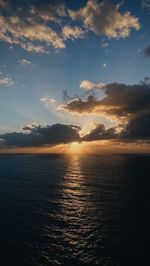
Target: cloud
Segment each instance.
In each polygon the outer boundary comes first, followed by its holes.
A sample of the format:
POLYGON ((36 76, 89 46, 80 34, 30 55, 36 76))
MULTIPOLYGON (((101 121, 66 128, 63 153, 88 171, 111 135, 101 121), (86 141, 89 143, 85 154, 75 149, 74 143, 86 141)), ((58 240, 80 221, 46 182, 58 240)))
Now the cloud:
POLYGON ((65 40, 66 39, 70 39, 74 40, 72 39, 82 38, 84 37, 85 31, 79 27, 75 26, 76 27, 72 27, 67 25, 65 26, 64 26, 62 30, 62 34, 65 40))
POLYGON ((90 133, 85 135, 82 140, 88 141, 102 139, 110 139, 114 138, 122 140, 135 140, 133 141, 142 140, 150 140, 150 77, 145 77, 143 81, 138 84, 132 85, 115 83, 106 84, 100 88, 99 83, 95 83, 88 81, 86 81, 83 87, 89 87, 89 94, 85 97, 80 97, 69 100, 66 103, 59 106, 59 110, 67 111, 73 114, 78 114, 82 115, 86 114, 103 116, 107 118, 115 120, 118 124, 114 127, 109 129, 105 129, 104 125, 98 124, 90 133), (96 89, 105 93, 99 97, 91 92, 96 89))
POLYGON ((5 133, 0 135, 0 149, 6 148, 27 147, 25 148, 32 147, 48 147, 57 145, 62 144, 67 144, 73 142, 91 141, 110 140, 114 140, 122 142, 135 142, 142 141, 146 142, 150 140, 150 111, 148 112, 132 118, 120 133, 117 130, 117 126, 106 129, 103 124, 98 124, 88 133, 81 137, 79 133, 80 133, 81 129, 79 126, 73 125, 53 124, 55 125, 42 125, 38 122, 34 122, 23 127, 24 132, 17 132, 5 133))
POLYGON ((32 130, 41 126, 38 122, 33 122, 33 123, 26 125, 22 127, 23 130, 27 130, 32 131, 32 130))
POLYGON ((32 63, 32 62, 26 59, 22 59, 17 62, 20 63, 22 65, 31 65, 32 63))
POLYGON ((38 53, 49 53, 45 50, 44 46, 32 44, 33 43, 20 43, 20 45, 21 47, 29 52, 38 53))
POLYGON ((23 127, 24 130, 30 131, 30 133, 16 132, 2 134, 0 135, 1 143, 1 147, 36 147, 44 145, 48 145, 65 144, 75 141, 80 141, 79 130, 80 132, 80 127, 72 125, 68 125, 58 124, 42 126, 41 125, 37 123, 38 124, 32 123, 34 124, 28 125, 23 127))
POLYGON ((105 126, 103 124, 100 124, 96 125, 96 126, 93 130, 92 129, 90 133, 83 136, 82 139, 84 141, 92 141, 99 140, 110 139, 114 139, 118 136, 117 135, 115 128, 113 128, 105 129, 105 126))
POLYGON ((62 110, 67 111, 73 113, 81 113, 79 114, 86 113, 93 113, 96 106, 97 102, 96 98, 92 95, 88 96, 86 100, 79 98, 75 98, 70 100, 66 103, 65 104, 61 104, 57 109, 61 111, 62 110))
POLYGON ((48 21, 54 22, 60 24, 61 22, 61 18, 67 16, 67 11, 65 7, 61 2, 51 1, 51 3, 50 3, 47 1, 41 1, 38 6, 33 6, 33 3, 31 7, 31 12, 34 18, 35 17, 36 19, 37 15, 41 20, 45 22, 50 22, 48 21))
POLYGON ((92 82, 88 80, 83 80, 82 82, 81 80, 80 87, 81 88, 86 90, 90 90, 94 88, 95 86, 96 85, 92 82))
MULTIPOLYGON (((97 86, 97 89, 104 92, 104 97, 97 98, 95 95, 88 95, 86 99, 80 98, 75 98, 70 100, 64 104, 60 105, 59 108, 72 113, 77 113, 82 114, 86 113, 93 114, 99 114, 109 118, 112 118, 119 121, 123 121, 127 123, 131 119, 136 116, 138 116, 142 113, 147 113, 150 108, 150 85, 144 82, 137 84, 133 85, 129 85, 116 83, 111 83, 101 87, 97 86)), ((93 85, 93 88, 95 88, 97 84, 93 85)))
POLYGON ((51 104, 56 103, 56 100, 52 98, 48 97, 44 97, 40 98, 40 101, 44 103, 46 103, 46 105, 50 105, 51 104))
POLYGON ((0 17, 0 40, 8 43, 12 45, 20 45, 24 49, 30 52, 42 53, 46 51, 45 46, 52 46, 57 49, 62 49, 66 47, 63 36, 61 36, 61 31, 60 22, 59 18, 66 15, 65 13, 65 9, 62 4, 53 3, 49 4, 48 2, 44 6, 44 2, 40 5, 33 5, 33 1, 24 1, 20 6, 18 1, 7 1, 7 5, 3 4, 6 2, 0 1, 2 9, 0 17), (59 31, 56 32, 48 23, 52 21, 55 23, 59 24, 59 31))
POLYGON ((0 0, 0 40, 11 45, 18 45, 29 52, 40 53, 47 53, 50 46, 56 49, 64 49, 66 46, 66 41, 69 39, 73 40, 84 37, 88 28, 97 34, 104 35, 110 38, 124 38, 129 36, 132 28, 139 30, 140 26, 138 19, 130 14, 130 12, 126 12, 122 15, 119 11, 120 5, 117 6, 110 1, 106 0, 99 3, 95 0, 89 0, 85 6, 76 11, 68 10, 67 6, 60 1, 34 1, 30 0, 26 1, 22 1, 0 0), (77 20, 77 25, 72 21, 73 20, 77 20), (79 20, 81 24, 79 28, 79 20))
POLYGON ((105 85, 105 83, 94 83, 89 80, 83 80, 82 82, 81 80, 80 87, 81 88, 89 91, 90 90, 95 89, 93 88, 98 89, 103 88, 105 85))
MULTIPOLYGON (((30 42, 37 42, 43 43, 43 42, 48 45, 52 45, 55 48, 61 49, 66 47, 62 37, 58 34, 52 29, 46 25, 41 23, 39 23, 32 18, 28 17, 24 18, 24 20, 18 16, 12 16, 8 18, 9 17, 0 16, 0 39, 10 44, 19 44, 25 49, 29 50, 29 46, 31 50, 31 46, 30 42)), ((41 52, 41 45, 39 49, 39 46, 35 45, 36 49, 33 51, 40 52, 41 52), (39 51, 37 49, 38 46, 39 50, 39 51)), ((31 44, 34 45, 34 43, 31 44)))
POLYGON ((14 85, 14 82, 11 77, 8 76, 3 74, 3 73, 0 72, 0 86, 9 86, 7 87, 12 86, 14 85))
POLYGON ((86 5, 82 8, 76 11, 71 11, 69 12, 70 16, 73 20, 81 20, 86 28, 90 29, 90 30, 99 35, 103 35, 108 37, 109 38, 125 38, 129 36, 132 28, 136 30, 140 30, 140 25, 139 20, 128 11, 123 14, 122 15, 119 11, 120 5, 117 6, 112 2, 108 0, 104 0, 100 2, 99 2, 95 0, 88 0, 86 5))
POLYGON ((150 57, 150 45, 148 46, 144 49, 144 54, 146 57, 150 57))
POLYGON ((122 137, 124 139, 150 139, 150 109, 149 111, 134 118, 128 123, 125 129, 125 130, 122 131, 120 137, 122 137))
POLYGON ((115 139, 117 136, 116 132, 114 128, 105 129, 105 126, 102 124, 97 124, 95 128, 93 129, 87 134, 82 137, 79 134, 81 128, 77 126, 73 125, 65 125, 61 124, 47 125, 42 126, 41 124, 37 122, 33 122, 33 123, 23 126, 22 130, 27 131, 27 133, 21 132, 16 132, 1 134, 0 137, 0 148, 14 147, 31 147, 48 146, 52 146, 62 144, 67 144, 71 142, 78 141, 78 142, 87 141, 91 141, 109 139, 115 139))

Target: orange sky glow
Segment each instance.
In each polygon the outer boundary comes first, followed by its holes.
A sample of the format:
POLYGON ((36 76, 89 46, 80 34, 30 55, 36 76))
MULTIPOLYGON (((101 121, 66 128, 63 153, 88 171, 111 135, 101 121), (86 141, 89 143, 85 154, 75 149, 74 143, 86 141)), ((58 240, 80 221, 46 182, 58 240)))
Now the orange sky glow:
POLYGON ((43 146, 39 147, 19 148, 14 148, 16 147, 10 148, 5 148, 1 149, 1 153, 28 153, 47 154, 70 154, 68 155, 75 154, 83 155, 101 153, 103 154, 108 153, 150 153, 150 144, 144 143, 133 142, 131 143, 123 143, 115 141, 105 140, 100 140, 102 141, 81 142, 73 142, 69 144, 62 144, 49 147, 48 146, 44 147, 43 146))

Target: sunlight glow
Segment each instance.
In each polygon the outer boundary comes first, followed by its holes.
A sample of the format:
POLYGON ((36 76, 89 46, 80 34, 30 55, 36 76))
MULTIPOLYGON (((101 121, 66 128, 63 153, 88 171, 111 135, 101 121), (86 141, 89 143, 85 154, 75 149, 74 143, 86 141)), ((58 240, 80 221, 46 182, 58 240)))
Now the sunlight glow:
POLYGON ((80 154, 84 152, 84 143, 82 142, 72 142, 69 146, 67 152, 73 154, 79 154, 80 152, 80 154))

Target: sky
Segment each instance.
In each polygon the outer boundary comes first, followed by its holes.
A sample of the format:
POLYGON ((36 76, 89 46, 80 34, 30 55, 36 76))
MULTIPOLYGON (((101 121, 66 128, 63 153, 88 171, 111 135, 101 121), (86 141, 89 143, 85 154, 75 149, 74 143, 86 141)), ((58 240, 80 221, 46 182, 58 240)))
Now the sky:
POLYGON ((150 0, 127 1, 105 0, 101 1, 95 0, 62 1, 46 0, 22 0, 0 0, 0 149, 10 148, 47 147, 75 142, 86 142, 102 140, 115 140, 119 142, 134 142, 138 143, 144 142, 148 143, 150 138, 150 31, 149 27, 150 21, 150 0))

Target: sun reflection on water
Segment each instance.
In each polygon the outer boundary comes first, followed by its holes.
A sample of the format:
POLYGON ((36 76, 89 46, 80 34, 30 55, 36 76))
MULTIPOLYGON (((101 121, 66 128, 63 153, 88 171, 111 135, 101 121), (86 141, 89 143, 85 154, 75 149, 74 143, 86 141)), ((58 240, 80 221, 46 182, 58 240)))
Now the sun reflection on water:
MULTIPOLYGON (((62 217, 63 221, 67 224, 63 231, 63 236, 64 240, 67 244, 71 248, 75 258, 82 249, 87 249, 87 258, 84 257, 83 260, 88 260, 88 255, 89 257, 88 251, 90 248, 90 244, 89 239, 92 233, 93 227, 95 223, 94 218, 91 218, 90 212, 94 211, 95 207, 94 207, 92 202, 90 201, 91 191, 87 186, 87 182, 82 168, 81 161, 81 156, 77 155, 72 155, 70 158, 69 165, 65 175, 62 190, 61 202, 60 202, 62 210, 62 217)), ((85 257, 85 252, 84 255, 85 257)))

